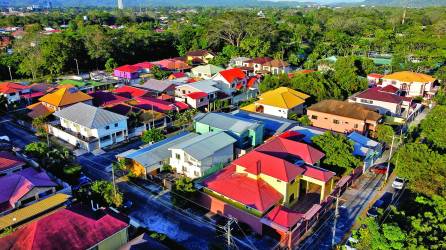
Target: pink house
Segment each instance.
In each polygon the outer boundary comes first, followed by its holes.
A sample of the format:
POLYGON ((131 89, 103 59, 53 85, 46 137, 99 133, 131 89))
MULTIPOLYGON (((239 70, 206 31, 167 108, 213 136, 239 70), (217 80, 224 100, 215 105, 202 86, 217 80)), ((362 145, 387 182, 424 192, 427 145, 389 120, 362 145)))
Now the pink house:
POLYGON ((114 76, 118 77, 119 78, 126 79, 130 80, 139 78, 139 71, 142 69, 138 66, 132 65, 124 65, 114 69, 114 76))

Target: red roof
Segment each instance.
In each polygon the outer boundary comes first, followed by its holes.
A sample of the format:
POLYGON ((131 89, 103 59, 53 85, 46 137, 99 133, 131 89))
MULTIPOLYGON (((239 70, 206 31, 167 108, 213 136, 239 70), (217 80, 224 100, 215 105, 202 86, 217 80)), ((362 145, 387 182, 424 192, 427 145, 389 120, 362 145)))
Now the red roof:
POLYGON ((208 96, 208 94, 204 92, 193 92, 186 95, 187 96, 193 99, 198 99, 203 98, 208 96))
POLYGON ((263 64, 271 61, 274 59, 267 57, 259 57, 257 58, 252 59, 250 60, 244 62, 246 63, 261 64, 263 64))
POLYGON ((241 83, 240 83, 236 85, 236 89, 239 90, 243 88, 243 84, 241 83))
POLYGON ((85 209, 75 208, 65 208, 30 223, 9 235, 0 239, 0 245, 5 249, 27 250, 42 249, 50 250, 63 249, 68 249, 79 250, 88 249, 92 247, 116 233, 126 228, 129 224, 108 214, 101 216, 85 209))
POLYGON ((290 137, 286 138, 277 137, 266 143, 255 149, 256 150, 276 156, 284 157, 282 156, 286 154, 289 159, 291 155, 293 159, 295 157, 303 160, 307 164, 311 165, 315 164, 322 159, 325 155, 320 151, 305 143, 293 140, 292 141, 290 137))
POLYGON ((261 212, 264 212, 282 200, 282 195, 261 179, 258 180, 247 177, 246 174, 235 173, 236 165, 232 165, 225 168, 216 174, 206 179, 203 183, 207 188, 213 191, 245 205, 255 209, 261 212))
POLYGON ((257 77, 253 77, 249 79, 247 83, 247 87, 250 88, 254 86, 258 79, 257 77))
POLYGON ((388 85, 386 86, 379 91, 384 92, 385 92, 394 94, 398 92, 400 90, 396 87, 391 85, 388 85))
POLYGON ((5 151, 0 151, 0 171, 2 171, 17 167, 25 165, 25 162, 13 154, 9 152, 5 151))
POLYGON ((118 67, 113 70, 124 72, 133 73, 134 73, 140 70, 141 68, 139 66, 131 65, 125 65, 118 67))
POLYGON ((298 162, 302 160, 306 164, 312 165, 318 162, 324 155, 322 152, 304 143, 292 140, 288 136, 287 138, 277 137, 239 158, 232 162, 234 164, 245 168, 245 171, 257 175, 262 173, 280 180, 288 182, 294 180, 297 176, 305 174, 306 166, 298 162))
POLYGON ((311 177, 311 178, 319 180, 325 182, 329 181, 334 175, 335 177, 335 173, 321 168, 312 167, 308 166, 304 166, 306 167, 306 171, 304 172, 304 176, 311 177))
POLYGON ((135 87, 127 86, 122 86, 112 91, 112 92, 117 94, 126 98, 133 98, 140 97, 148 93, 148 91, 140 89, 135 87))
POLYGON ((163 69, 172 70, 179 70, 190 69, 191 67, 186 63, 180 60, 174 59, 164 59, 164 60, 153 62, 151 63, 158 66, 163 69))
POLYGON ((110 92, 97 91, 97 92, 92 93, 89 95, 93 97, 93 104, 96 106, 104 107, 108 106, 112 106, 129 100, 128 98, 121 96, 117 94, 114 94, 110 92))
POLYGON ((197 82, 197 80, 193 78, 191 78, 187 80, 187 83, 192 83, 197 82))
POLYGON ((366 75, 371 78, 374 78, 379 79, 385 76, 380 74, 375 73, 371 73, 371 74, 366 75))
MULTIPOLYGON (((380 87, 376 87, 365 90, 357 95, 356 96, 357 98, 361 98, 366 99, 392 103, 400 103, 405 100, 404 99, 404 98, 396 94, 385 91, 380 87)), ((387 87, 389 86, 394 87, 390 85, 389 85, 387 87)))
POLYGON ((235 80, 237 79, 240 80, 245 78, 246 76, 246 74, 239 68, 235 68, 231 69, 225 70, 219 72, 218 74, 220 74, 227 82, 231 83, 235 80))
POLYGON ((24 98, 28 99, 41 97, 45 95, 47 93, 41 92, 31 92, 29 93, 21 94, 21 97, 24 98))
POLYGON ((261 173, 275 178, 283 181, 288 182, 294 180, 298 176, 304 173, 305 169, 286 160, 276 157, 270 155, 259 151, 254 150, 249 153, 244 155, 232 162, 233 164, 238 165, 245 168, 246 172, 258 175, 261 173))
POLYGON ((164 112, 171 111, 175 110, 175 106, 173 103, 159 99, 151 97, 138 97, 134 99, 139 103, 135 106, 137 107, 146 110, 152 110, 160 112, 164 112))
POLYGON ((168 77, 179 78, 186 77, 186 74, 183 72, 175 72, 177 73, 173 73, 168 77))
POLYGON ((175 102, 174 104, 180 111, 183 110, 189 109, 189 107, 186 103, 182 102, 175 102))
POLYGON ((298 223, 303 217, 303 215, 305 214, 294 211, 282 206, 277 206, 269 212, 265 217, 266 218, 272 222, 288 229, 292 227, 298 223))
POLYGON ((149 62, 145 61, 143 62, 132 65, 143 69, 150 69, 155 65, 149 62))
POLYGON ((7 94, 19 92, 26 89, 30 89, 28 88, 30 87, 19 84, 11 82, 2 82, 4 83, 0 83, 0 93, 7 94))

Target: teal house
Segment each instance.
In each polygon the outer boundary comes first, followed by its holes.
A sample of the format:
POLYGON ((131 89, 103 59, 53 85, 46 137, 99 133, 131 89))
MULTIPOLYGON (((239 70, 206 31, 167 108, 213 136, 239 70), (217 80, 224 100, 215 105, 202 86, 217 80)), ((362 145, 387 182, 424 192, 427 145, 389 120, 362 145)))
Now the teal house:
POLYGON ((195 132, 199 134, 203 134, 215 131, 225 131, 237 140, 235 147, 243 149, 251 147, 255 147, 263 143, 264 135, 264 126, 263 122, 258 121, 239 117, 226 113, 219 113, 198 113, 194 118, 194 122, 195 132))

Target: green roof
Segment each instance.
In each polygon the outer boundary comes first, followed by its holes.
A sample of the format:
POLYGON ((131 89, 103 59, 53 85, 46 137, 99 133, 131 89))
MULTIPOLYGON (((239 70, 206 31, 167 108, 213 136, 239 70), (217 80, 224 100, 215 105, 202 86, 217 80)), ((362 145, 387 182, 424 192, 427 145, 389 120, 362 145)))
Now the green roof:
POLYGON ((82 81, 78 80, 66 79, 61 81, 60 84, 70 84, 75 86, 79 88, 87 86, 93 86, 95 87, 107 84, 107 83, 100 82, 94 81, 82 81))

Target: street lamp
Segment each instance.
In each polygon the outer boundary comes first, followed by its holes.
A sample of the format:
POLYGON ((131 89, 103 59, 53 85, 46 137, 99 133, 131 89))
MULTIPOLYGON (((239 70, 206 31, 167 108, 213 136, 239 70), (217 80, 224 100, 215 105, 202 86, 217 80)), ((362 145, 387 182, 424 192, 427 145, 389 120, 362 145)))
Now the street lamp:
POLYGON ((76 63, 77 73, 79 75, 80 75, 78 61, 75 57, 74 59, 76 63))

